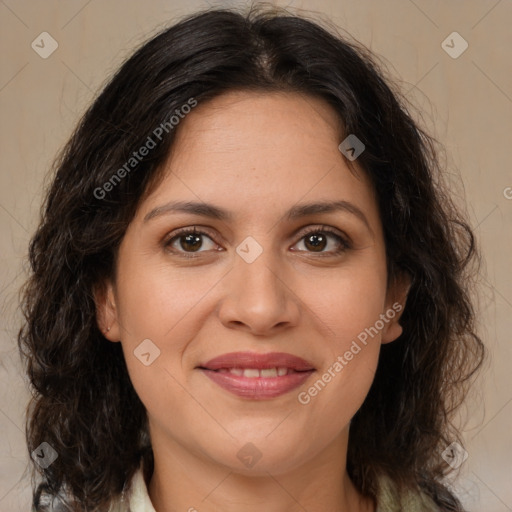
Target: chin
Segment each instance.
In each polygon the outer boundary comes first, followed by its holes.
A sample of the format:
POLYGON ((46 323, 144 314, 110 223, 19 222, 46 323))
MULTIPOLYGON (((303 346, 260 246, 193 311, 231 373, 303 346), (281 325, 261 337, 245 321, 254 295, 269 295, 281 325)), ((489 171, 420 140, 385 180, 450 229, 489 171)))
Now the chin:
POLYGON ((220 453, 210 453, 211 458, 234 473, 247 476, 260 477, 268 477, 269 473, 273 475, 282 474, 288 472, 307 460, 307 453, 298 450, 305 447, 300 441, 291 444, 290 440, 285 444, 279 439, 272 442, 265 438, 265 434, 260 437, 252 437, 243 438, 237 437, 238 441, 233 451, 233 444, 231 443, 220 453))

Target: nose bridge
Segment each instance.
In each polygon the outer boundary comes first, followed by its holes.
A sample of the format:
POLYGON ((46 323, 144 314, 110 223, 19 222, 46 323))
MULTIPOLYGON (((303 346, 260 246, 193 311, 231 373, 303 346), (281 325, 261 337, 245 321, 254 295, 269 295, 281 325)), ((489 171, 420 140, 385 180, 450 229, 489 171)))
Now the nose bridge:
POLYGON ((235 261, 234 277, 239 281, 240 298, 247 296, 254 301, 258 301, 261 298, 274 303, 280 302, 284 295, 283 286, 283 282, 279 279, 280 263, 272 251, 272 248, 267 244, 265 248, 253 239, 241 243, 237 249, 237 261, 235 261))
POLYGON ((278 325, 292 324, 297 322, 299 314, 296 298, 284 281, 284 272, 282 264, 269 246, 265 247, 249 237, 238 246, 233 269, 228 276, 230 281, 229 288, 221 313, 223 322, 244 324, 252 330, 264 332, 278 325))

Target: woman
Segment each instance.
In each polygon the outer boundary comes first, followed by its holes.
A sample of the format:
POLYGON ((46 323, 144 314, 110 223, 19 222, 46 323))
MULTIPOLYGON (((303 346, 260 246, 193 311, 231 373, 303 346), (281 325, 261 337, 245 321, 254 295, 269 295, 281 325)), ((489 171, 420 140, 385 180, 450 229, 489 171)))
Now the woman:
POLYGON ((284 12, 254 9, 246 16, 230 10, 209 10, 189 17, 148 41, 120 69, 86 113, 58 161, 38 230, 30 245, 31 276, 24 295, 25 324, 18 338, 35 395, 28 412, 27 439, 34 466, 43 477, 34 494, 34 510, 188 511, 461 511, 463 507, 442 482, 450 467, 445 451, 462 458, 451 418, 484 354, 476 332, 469 292, 476 252, 472 232, 445 193, 433 141, 412 119, 398 93, 391 90, 369 52, 307 20, 284 12))

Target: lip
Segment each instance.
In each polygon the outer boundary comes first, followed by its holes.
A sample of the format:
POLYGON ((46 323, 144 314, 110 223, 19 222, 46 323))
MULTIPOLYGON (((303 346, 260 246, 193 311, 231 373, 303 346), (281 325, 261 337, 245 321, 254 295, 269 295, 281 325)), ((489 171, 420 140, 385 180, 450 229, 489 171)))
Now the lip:
POLYGON ((298 387, 308 379, 315 370, 312 364, 305 360, 292 354, 275 352, 263 354, 251 352, 233 352, 216 357, 197 367, 202 373, 222 388, 240 397, 255 400, 263 400, 278 397, 298 387), (275 377, 247 377, 226 372, 219 372, 219 370, 228 370, 233 368, 244 369, 255 369, 262 370, 272 368, 288 368, 288 374, 275 377))
POLYGON ((209 370, 218 370, 224 368, 247 368, 266 369, 276 367, 285 367, 297 371, 306 371, 315 369, 313 365, 307 361, 299 357, 288 353, 276 352, 261 354, 253 352, 234 352, 218 356, 199 366, 201 368, 209 370))

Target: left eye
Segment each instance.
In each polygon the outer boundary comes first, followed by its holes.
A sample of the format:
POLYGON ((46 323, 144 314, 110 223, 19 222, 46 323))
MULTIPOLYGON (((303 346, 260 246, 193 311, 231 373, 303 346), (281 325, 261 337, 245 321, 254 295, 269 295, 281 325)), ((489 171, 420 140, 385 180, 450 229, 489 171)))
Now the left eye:
POLYGON ((340 236, 334 233, 323 231, 316 231, 305 234, 296 245, 301 250, 309 252, 339 252, 347 248, 348 246, 347 242, 340 236), (302 245, 305 249, 300 248, 302 245))

